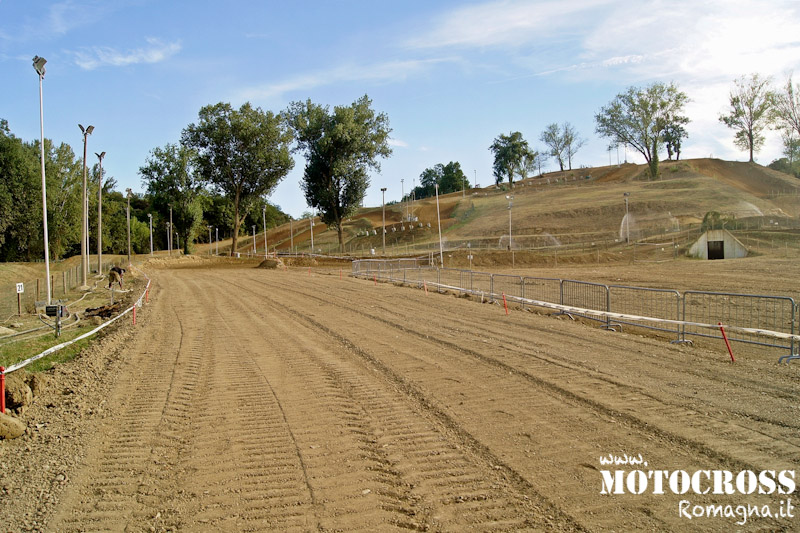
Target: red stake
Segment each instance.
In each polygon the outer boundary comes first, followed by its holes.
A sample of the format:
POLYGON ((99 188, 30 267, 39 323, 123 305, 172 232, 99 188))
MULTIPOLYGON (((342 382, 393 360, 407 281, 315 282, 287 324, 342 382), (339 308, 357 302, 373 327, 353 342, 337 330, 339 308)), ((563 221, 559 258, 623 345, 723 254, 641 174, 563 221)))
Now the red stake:
POLYGON ((506 315, 510 314, 509 313, 506 298, 504 291, 502 294, 504 305, 506 315))
POLYGON ((731 361, 735 363, 735 361, 734 357, 732 353, 731 347, 726 334, 722 325, 721 322, 718 322, 718 326, 719 326, 721 331, 731 359, 731 361))
POLYGON ((340 267, 340 281, 342 278, 342 270, 340 267))
POLYGON ((428 290, 427 286, 426 281, 422 282, 424 283, 424 287, 426 296, 428 295, 428 290))
POLYGON ((375 274, 374 277, 374 284, 377 285, 377 278, 375 274))
POLYGON ((146 303, 149 303, 149 287, 146 291, 146 303))
POLYGON ((5 368, 0 365, 0 413, 5 414, 5 368))
POLYGON ((133 320, 133 325, 136 325, 136 306, 134 303, 133 310, 133 314, 132 312, 133 320))

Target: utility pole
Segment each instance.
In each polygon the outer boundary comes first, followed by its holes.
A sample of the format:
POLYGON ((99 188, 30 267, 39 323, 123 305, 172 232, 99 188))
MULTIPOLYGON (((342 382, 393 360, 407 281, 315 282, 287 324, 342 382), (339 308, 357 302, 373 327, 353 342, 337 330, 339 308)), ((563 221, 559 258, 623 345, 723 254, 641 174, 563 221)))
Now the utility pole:
POLYGON ((87 222, 88 218, 88 202, 87 179, 87 139, 94 129, 92 125, 85 128, 80 124, 78 124, 83 136, 84 143, 83 164, 82 208, 82 215, 81 222, 82 226, 81 241, 81 255, 82 285, 84 289, 88 288, 88 226, 87 222))
POLYGON ((99 276, 102 272, 102 182, 103 175, 102 166, 102 162, 106 153, 104 150, 101 154, 95 153, 99 160, 98 196, 98 208, 97 231, 98 235, 97 240, 97 246, 98 263, 97 271, 99 276))
POLYGON ((131 188, 126 189, 127 197, 127 208, 126 212, 127 224, 127 253, 128 265, 132 264, 131 263, 131 243, 130 220, 130 199, 132 192, 131 188))
POLYGON ((263 207, 262 215, 263 219, 264 238, 265 254, 265 259, 267 259, 268 255, 268 243, 267 238, 266 215, 266 202, 263 207))
POLYGON ((381 188, 382 196, 382 253, 385 257, 386 254, 385 247, 385 237, 386 233, 385 222, 385 193, 387 188, 383 187, 385 188, 381 188))

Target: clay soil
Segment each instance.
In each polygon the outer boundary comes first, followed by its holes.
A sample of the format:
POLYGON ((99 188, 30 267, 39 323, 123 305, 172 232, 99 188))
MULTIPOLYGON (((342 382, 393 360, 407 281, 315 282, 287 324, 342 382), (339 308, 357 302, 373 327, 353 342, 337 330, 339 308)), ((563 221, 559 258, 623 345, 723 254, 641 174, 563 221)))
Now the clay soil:
POLYGON ((733 517, 683 519, 678 513, 681 499, 696 504, 771 505, 776 513, 786 495, 761 495, 629 494, 601 495, 601 456, 641 455, 647 466, 619 466, 625 470, 797 470, 800 450, 798 411, 800 365, 777 365, 774 358, 745 358, 732 365, 715 352, 516 310, 507 316, 501 307, 416 289, 339 276, 339 268, 274 270, 230 268, 151 269, 154 286, 137 325, 123 325, 51 375, 46 392, 21 416, 30 425, 26 437, 0 443, 0 522, 3 530, 224 531, 501 531, 544 530, 751 531, 798 530, 798 519, 752 517, 741 527, 733 517))

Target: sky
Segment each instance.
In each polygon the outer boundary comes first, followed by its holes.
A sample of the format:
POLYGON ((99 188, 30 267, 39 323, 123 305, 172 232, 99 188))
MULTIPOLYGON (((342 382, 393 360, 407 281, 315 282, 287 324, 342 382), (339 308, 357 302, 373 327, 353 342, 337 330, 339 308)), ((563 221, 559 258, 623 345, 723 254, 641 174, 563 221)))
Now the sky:
MULTIPOLYGON (((473 184, 493 184, 491 143, 499 134, 520 131, 534 149, 545 150, 539 136, 548 124, 570 122, 586 142, 573 160, 573 167, 616 164, 618 151, 608 152, 608 141, 595 133, 595 114, 623 90, 656 82, 675 83, 691 99, 685 109, 690 120, 681 158, 708 157, 746 161, 749 155, 733 145, 733 133, 717 120, 729 107, 729 92, 735 79, 755 73, 772 78, 776 86, 784 84, 794 70, 800 80, 800 4, 797 0, 673 0, 532 0, 469 1, 429 0, 292 0, 165 1, 161 0, 0 0, 0 118, 8 120, 12 134, 29 142, 39 138, 39 90, 32 59, 36 54, 47 59, 43 90, 45 137, 67 143, 81 156, 83 137, 77 124, 96 126, 88 141, 89 165, 98 161, 93 153, 105 151, 104 170, 118 181, 117 190, 145 191, 138 171, 154 148, 179 141, 182 129, 195 122, 202 106, 225 101, 238 108, 245 102, 278 113, 292 102, 309 100, 326 106, 347 105, 367 94, 375 110, 389 115, 393 153, 372 176, 364 205, 380 206, 382 186, 387 188, 386 201, 399 200, 427 168, 457 160, 473 184)), ((293 170, 276 188, 269 200, 296 218, 309 209, 299 187, 305 162, 299 153, 293 170)), ((782 155, 779 133, 768 131, 766 144, 755 159, 764 166, 782 155)), ((628 149, 628 161, 644 162, 628 149)), ((542 170, 554 170, 558 166, 551 159, 542 170)))

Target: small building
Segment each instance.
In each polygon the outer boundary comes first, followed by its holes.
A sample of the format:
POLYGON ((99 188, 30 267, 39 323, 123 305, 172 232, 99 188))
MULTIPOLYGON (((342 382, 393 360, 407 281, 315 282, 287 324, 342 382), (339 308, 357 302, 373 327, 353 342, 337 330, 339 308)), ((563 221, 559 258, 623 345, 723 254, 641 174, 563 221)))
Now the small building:
POLYGON ((748 253, 746 247, 728 231, 723 229, 716 230, 707 230, 691 247, 687 255, 695 258, 712 260, 717 259, 729 259, 746 257, 748 253))

